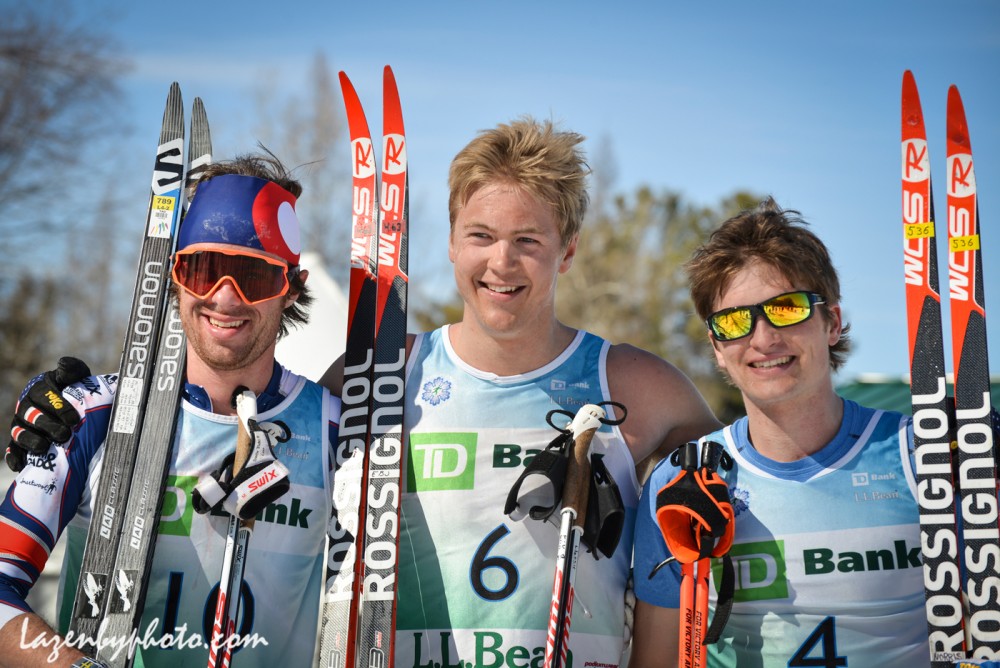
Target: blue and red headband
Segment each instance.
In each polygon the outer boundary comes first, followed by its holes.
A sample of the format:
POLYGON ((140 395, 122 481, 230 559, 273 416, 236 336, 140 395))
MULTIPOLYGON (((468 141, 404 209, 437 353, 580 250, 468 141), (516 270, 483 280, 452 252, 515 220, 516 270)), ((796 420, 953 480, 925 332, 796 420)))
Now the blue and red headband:
POLYGON ((219 243, 237 245, 271 253, 282 258, 291 266, 298 265, 301 249, 298 220, 295 210, 296 197, 277 184, 257 177, 228 174, 214 177, 199 184, 179 231, 177 251, 198 243, 219 243))

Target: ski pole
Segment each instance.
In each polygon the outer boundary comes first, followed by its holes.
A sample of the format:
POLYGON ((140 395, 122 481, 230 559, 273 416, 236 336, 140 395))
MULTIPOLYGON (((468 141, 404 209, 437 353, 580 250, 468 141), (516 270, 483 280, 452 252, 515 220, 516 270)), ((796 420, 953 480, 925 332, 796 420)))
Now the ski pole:
POLYGON ((711 569, 709 557, 698 561, 696 565, 695 584, 695 606, 694 629, 697 641, 693 647, 693 661, 695 668, 705 668, 707 655, 707 649, 705 645, 705 639, 708 626, 709 607, 708 603, 709 595, 709 576, 711 569))
POLYGON ((569 427, 573 440, 562 498, 561 523, 544 662, 545 668, 560 668, 565 665, 574 595, 574 583, 581 538, 583 533, 589 495, 591 472, 589 453, 590 444, 606 413, 598 405, 588 404, 580 408, 569 427))
POLYGON ((662 567, 675 560, 681 564, 679 647, 677 664, 683 668, 704 668, 707 658, 706 645, 717 643, 732 608, 735 583, 732 561, 728 554, 734 535, 734 515, 726 482, 716 473, 720 464, 727 471, 734 465, 721 444, 707 440, 702 447, 699 467, 699 442, 690 442, 673 451, 669 461, 681 471, 657 493, 655 514, 670 556, 655 567, 649 575, 652 579, 662 567), (711 571, 711 557, 720 558, 722 566, 714 620, 709 626, 709 578, 711 571))
POLYGON ((679 668, 692 668, 693 664, 694 625, 693 621, 694 613, 695 586, 694 582, 695 576, 694 563, 685 563, 680 566, 682 577, 680 588, 680 609, 679 642, 679 668))
MULTIPOLYGON (((208 667, 228 666, 231 660, 232 644, 238 612, 248 544, 254 525, 255 519, 241 520, 233 514, 230 518, 223 566, 210 644, 208 667), (233 606, 233 596, 236 600, 233 606)), ((248 420, 257 414, 255 394, 244 388, 234 396, 239 420, 236 450, 233 466, 233 477, 239 474, 250 455, 251 441, 248 420)))
MULTIPOLYGON (((700 561, 685 561, 681 563, 680 608, 679 647, 679 668, 694 668, 697 654, 700 654, 701 635, 696 624, 696 616, 699 612, 697 602, 698 588, 695 581, 700 573, 700 561)), ((697 442, 688 442, 678 452, 682 470, 694 474, 698 466, 698 457, 697 442)))

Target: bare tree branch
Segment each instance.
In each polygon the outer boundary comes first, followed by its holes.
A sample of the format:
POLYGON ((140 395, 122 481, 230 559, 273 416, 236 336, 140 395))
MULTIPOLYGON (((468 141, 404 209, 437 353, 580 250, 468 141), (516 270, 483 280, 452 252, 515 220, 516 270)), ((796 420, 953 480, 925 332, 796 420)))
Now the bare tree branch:
POLYGON ((75 4, 66 0, 44 0, 7 6, 0 27, 0 211, 0 316, 0 405, 9 410, 28 377, 53 365, 61 354, 75 354, 97 365, 95 369, 112 370, 107 353, 116 349, 106 327, 119 303, 116 297, 114 243, 117 225, 113 165, 107 160, 94 160, 104 142, 113 142, 120 126, 116 103, 120 95, 117 80, 124 67, 107 35, 101 33, 101 8, 90 5, 82 16, 75 4))
POLYGON ((22 235, 48 233, 54 229, 51 201, 67 204, 67 175, 84 162, 93 141, 114 126, 114 103, 120 96, 117 79, 125 67, 108 36, 94 30, 91 16, 77 17, 69 2, 42 3, 19 3, 6 9, 0 28, 0 207, 5 213, 0 219, 0 250, 7 251, 9 246, 23 241, 22 235))

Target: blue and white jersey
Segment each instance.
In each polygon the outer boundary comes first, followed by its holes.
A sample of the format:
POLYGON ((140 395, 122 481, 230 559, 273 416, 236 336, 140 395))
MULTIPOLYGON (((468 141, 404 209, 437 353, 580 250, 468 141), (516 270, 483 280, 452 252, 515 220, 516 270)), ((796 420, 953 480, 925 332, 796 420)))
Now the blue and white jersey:
MULTIPOLYGON (((735 540, 731 551, 736 573, 735 604, 720 642, 708 651, 709 666, 740 666, 876 665, 916 667, 929 665, 918 511, 906 416, 872 410, 845 399, 843 421, 837 436, 816 454, 793 463, 780 463, 761 456, 749 442, 747 417, 704 438, 722 443, 735 462, 731 471, 718 471, 728 485, 735 513, 735 540)), ((644 486, 636 528, 635 569, 636 594, 642 600, 665 608, 679 608, 679 568, 663 568, 651 581, 647 577, 653 567, 669 555, 656 519, 656 495, 679 470, 664 459, 644 486)), ((721 567, 714 559, 710 603, 713 613, 721 567)))
MULTIPOLYGON (((331 509, 331 448, 336 439, 341 403, 321 387, 276 365, 270 385, 258 398, 259 421, 283 421, 291 431, 291 439, 275 448, 278 459, 289 469, 290 491, 259 514, 251 539, 245 572, 240 634, 248 637, 248 645, 234 653, 234 662, 240 666, 311 665, 316 640, 325 540, 331 509)), ((191 492, 200 477, 219 468, 224 458, 234 450, 238 427, 237 417, 213 414, 202 389, 189 385, 182 401, 168 473, 153 562, 141 625, 138 665, 157 666, 195 665, 206 662, 214 612, 213 603, 222 571, 229 515, 194 513, 191 492)), ((32 458, 9 492, 0 509, 5 531, 0 533, 0 550, 8 559, 0 560, 0 609, 4 623, 24 609, 23 594, 37 576, 53 543, 65 529, 67 542, 58 609, 59 629, 68 627, 100 473, 115 377, 96 377, 70 388, 63 394, 82 408, 85 416, 67 447, 53 446, 47 457, 32 458)))
MULTIPOLYGON (((562 408, 574 414, 581 405, 609 400, 606 372, 608 342, 582 331, 559 357, 541 368, 522 375, 502 377, 469 367, 451 348, 446 327, 418 337, 409 357, 405 422, 408 439, 400 546, 396 668, 435 665, 540 665, 544 651, 558 540, 558 526, 529 519, 514 521, 503 512, 507 494, 529 460, 559 434, 545 422, 550 410, 562 408)), ((618 666, 621 659, 624 618, 623 594, 630 564, 633 522, 638 490, 632 457, 618 428, 605 425, 597 432, 591 451, 601 453, 621 492, 627 513, 626 530, 613 558, 598 560, 581 550, 569 646, 573 666, 618 666)))

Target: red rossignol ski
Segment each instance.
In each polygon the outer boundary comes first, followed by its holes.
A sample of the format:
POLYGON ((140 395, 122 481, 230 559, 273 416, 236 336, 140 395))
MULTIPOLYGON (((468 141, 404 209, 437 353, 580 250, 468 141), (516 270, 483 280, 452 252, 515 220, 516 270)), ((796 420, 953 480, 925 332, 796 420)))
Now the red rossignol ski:
POLYGON ((401 109, 396 83, 391 69, 386 65, 383 80, 383 149, 380 216, 378 227, 378 296, 369 448, 367 457, 366 512, 359 552, 362 568, 359 572, 360 592, 356 665, 377 668, 393 666, 402 460, 402 440, 405 372, 408 277, 408 211, 407 150, 401 109))
POLYGON ((330 549, 320 646, 322 666, 392 666, 394 640, 406 340, 407 286, 407 169, 405 136, 397 88, 390 67, 384 69, 383 96, 383 142, 381 191, 378 195, 373 149, 362 106, 346 74, 340 73, 352 143, 354 195, 350 301, 341 422, 334 496, 336 526, 330 549))
POLYGON ((965 657, 961 585, 950 442, 937 256, 929 154, 921 104, 913 74, 907 70, 902 80, 902 206, 904 265, 916 471, 922 545, 933 547, 924 553, 924 579, 931 659, 934 668, 944 668, 965 657))
POLYGON ((961 501, 967 602, 970 608, 967 622, 971 659, 1000 659, 1000 531, 998 527, 996 455, 990 415, 991 405, 978 204, 970 138, 963 105, 957 87, 951 86, 948 92, 947 115, 947 149, 948 257, 955 391, 955 421, 958 462, 958 488, 961 501))
POLYGON ((360 515, 363 509, 365 462, 368 442, 377 300, 377 236, 378 206, 376 163, 367 121, 357 93, 345 73, 339 73, 347 114, 351 143, 353 194, 348 317, 342 395, 342 406, 333 493, 334 515, 328 554, 320 642, 320 666, 324 668, 343 668, 354 665, 356 642, 358 550, 360 515))

